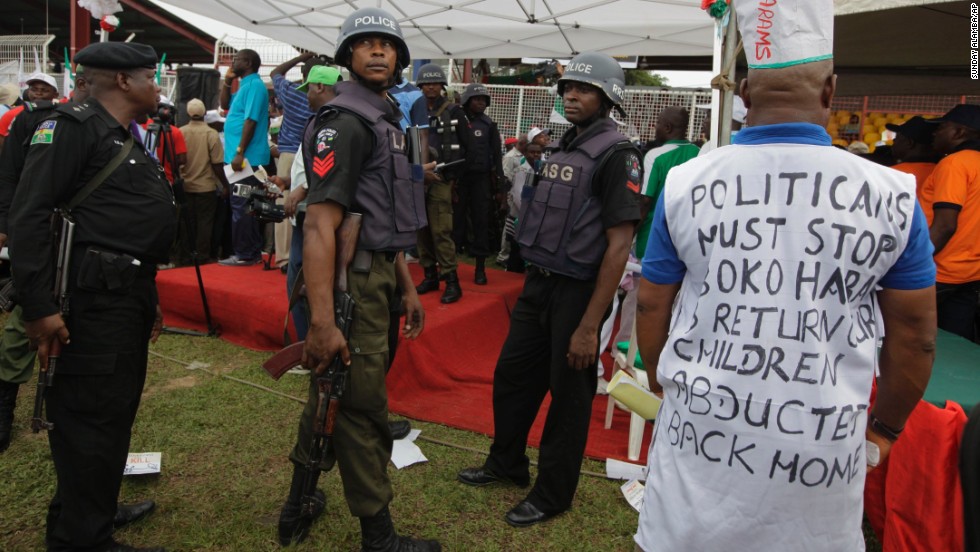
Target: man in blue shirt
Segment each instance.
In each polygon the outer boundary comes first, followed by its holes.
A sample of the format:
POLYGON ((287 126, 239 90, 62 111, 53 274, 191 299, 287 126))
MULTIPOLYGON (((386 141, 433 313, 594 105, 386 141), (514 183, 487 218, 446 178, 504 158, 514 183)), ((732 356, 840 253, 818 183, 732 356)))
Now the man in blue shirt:
MULTIPOLYGON (((242 170, 246 161, 253 167, 268 164, 270 160, 270 150, 268 140, 269 116, 269 97, 268 92, 258 73, 261 62, 259 55, 253 50, 243 49, 236 54, 232 66, 226 74, 220 90, 220 106, 228 111, 225 123, 225 161, 236 171, 242 170), (237 93, 231 95, 232 83, 237 78, 241 78, 237 93)), ((233 195, 231 199, 232 209, 232 244, 233 254, 219 263, 230 266, 247 266, 260 262, 262 241, 257 220, 245 213, 247 199, 233 195)))
MULTIPOLYGON (((389 95, 393 97, 397 102, 402 113, 402 118, 400 122, 402 129, 405 130, 412 125, 413 114, 412 109, 417 100, 423 96, 422 91, 408 80, 404 78, 400 84, 396 85, 389 90, 389 95)), ((416 113, 421 113, 427 120, 427 112, 416 110, 416 113)), ((427 127, 427 124, 422 124, 421 127, 427 127)))
MULTIPOLYGON (((271 75, 274 91, 282 107, 283 114, 278 139, 277 175, 269 179, 282 189, 282 197, 277 200, 277 204, 285 204, 291 192, 290 170, 301 140, 306 121, 314 114, 310 109, 306 94, 298 90, 299 84, 288 80, 284 75, 297 64, 305 62, 301 69, 303 81, 307 79, 310 69, 316 65, 327 65, 324 59, 311 52, 305 52, 273 68, 271 75)), ((292 225, 288 220, 275 224, 275 251, 276 265, 285 271, 289 262, 292 237, 292 225)))

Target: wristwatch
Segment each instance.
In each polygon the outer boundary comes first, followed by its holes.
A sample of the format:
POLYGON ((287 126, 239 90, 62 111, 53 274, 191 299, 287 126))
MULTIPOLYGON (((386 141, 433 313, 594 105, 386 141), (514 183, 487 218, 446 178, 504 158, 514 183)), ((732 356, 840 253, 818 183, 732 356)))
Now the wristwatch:
POLYGON ((878 446, 873 442, 869 440, 866 440, 866 461, 867 465, 873 468, 878 466, 880 462, 880 450, 878 446))
POLYGON ((874 432, 894 443, 899 437, 904 428, 895 429, 883 423, 879 419, 869 412, 869 428, 874 432))
POLYGON ((243 150, 241 146, 237 146, 235 152, 236 150, 236 154, 242 154, 243 152, 243 150))

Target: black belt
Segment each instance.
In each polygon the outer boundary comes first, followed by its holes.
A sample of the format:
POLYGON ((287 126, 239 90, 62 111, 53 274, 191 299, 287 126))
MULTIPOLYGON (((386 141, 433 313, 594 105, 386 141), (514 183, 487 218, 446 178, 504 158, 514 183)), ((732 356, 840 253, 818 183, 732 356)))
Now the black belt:
POLYGON ((151 278, 155 277, 158 271, 157 267, 155 264, 148 262, 140 262, 142 263, 138 266, 137 277, 147 278, 151 278))
POLYGON ((536 265, 528 265, 527 271, 530 272, 537 273, 545 277, 549 277, 559 275, 549 270, 536 265))

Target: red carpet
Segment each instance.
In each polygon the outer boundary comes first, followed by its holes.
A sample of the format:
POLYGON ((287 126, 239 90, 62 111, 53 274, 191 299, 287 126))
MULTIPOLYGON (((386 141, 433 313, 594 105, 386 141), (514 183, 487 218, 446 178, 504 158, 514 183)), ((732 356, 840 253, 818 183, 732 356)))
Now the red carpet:
MULTIPOLYGON (((473 266, 460 264, 459 273, 464 293, 460 302, 447 306, 439 303, 440 292, 422 295, 427 324, 419 341, 402 341, 387 381, 391 411, 408 417, 492 435, 492 379, 495 363, 509 326, 509 313, 523 286, 523 275, 488 270, 489 284, 483 287, 473 284, 473 266)), ((212 264, 201 268, 213 321, 220 326, 221 338, 255 350, 278 350, 282 345, 282 326, 286 311, 285 276, 277 271, 265 271, 258 265, 251 267, 228 267, 212 264)), ((199 290, 193 268, 164 270, 156 277, 166 326, 206 331, 199 290)), ((611 430, 603 429, 607 397, 597 396, 593 406, 593 415, 586 455, 590 457, 626 459, 629 422, 629 415, 617 409, 611 430)), ((540 441, 547 399, 531 432, 530 444, 536 446, 540 441)), ((414 263, 410 266, 415 282, 421 281, 421 268, 414 263)), ((648 429, 641 459, 644 463, 651 433, 648 429)), ((612 366, 606 355, 606 366, 612 366)))

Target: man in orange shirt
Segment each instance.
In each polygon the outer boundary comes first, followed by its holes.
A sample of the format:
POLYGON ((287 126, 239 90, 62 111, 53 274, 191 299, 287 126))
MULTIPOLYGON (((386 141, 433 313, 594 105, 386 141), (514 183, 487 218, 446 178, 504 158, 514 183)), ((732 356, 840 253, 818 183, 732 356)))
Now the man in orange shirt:
MULTIPOLYGON (((936 129, 936 125, 928 123, 923 117, 915 116, 900 125, 890 123, 886 125, 887 129, 896 133, 892 147, 892 155, 900 162, 891 168, 916 176, 916 196, 924 210, 927 207, 923 201, 923 185, 935 168, 939 156, 933 148, 933 133, 936 129)), ((928 209, 931 216, 931 204, 928 209)))
POLYGON ((960 104, 940 118, 929 121, 938 124, 934 136, 934 148, 939 154, 946 155, 937 165, 923 187, 925 201, 931 202, 933 214, 930 224, 930 237, 935 249, 934 259, 937 267, 937 309, 938 327, 972 340, 976 338, 976 321, 978 297, 980 293, 980 201, 980 105, 960 104))

